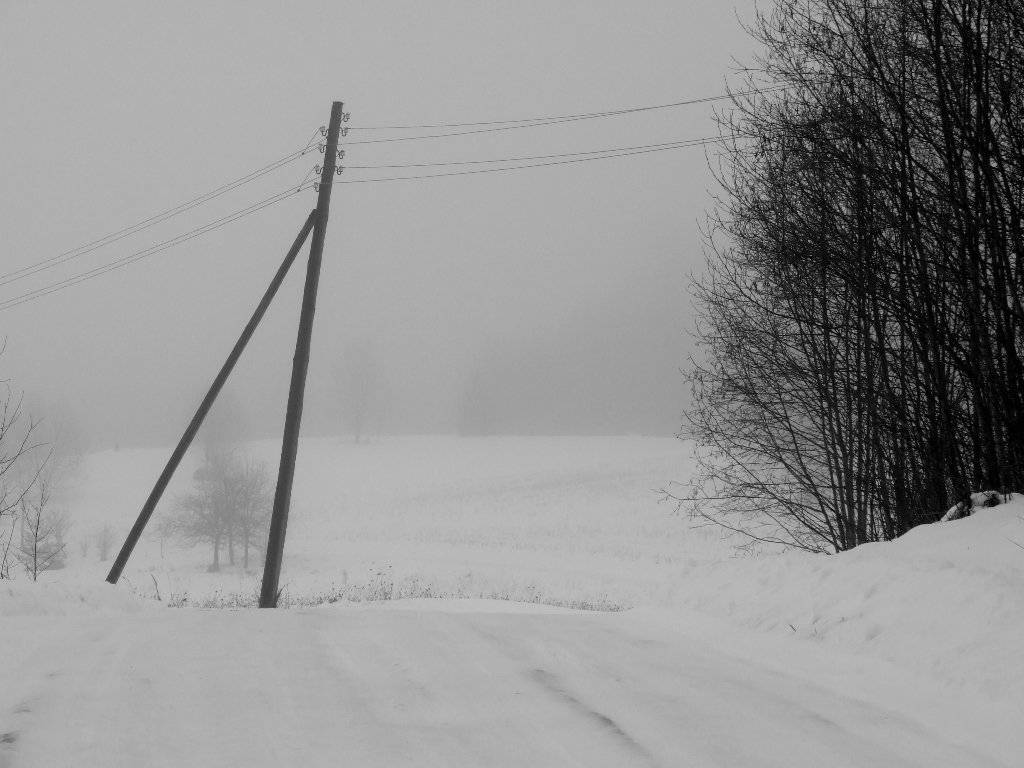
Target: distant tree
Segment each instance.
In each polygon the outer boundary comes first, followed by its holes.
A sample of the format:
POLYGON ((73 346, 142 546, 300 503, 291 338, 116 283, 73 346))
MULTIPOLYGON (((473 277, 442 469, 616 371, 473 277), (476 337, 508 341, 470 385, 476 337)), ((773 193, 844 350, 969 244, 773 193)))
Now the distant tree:
POLYGON ((340 377, 343 420, 354 437, 354 442, 359 443, 372 428, 380 431, 384 416, 386 400, 386 379, 379 359, 370 343, 364 343, 346 345, 340 360, 340 377))
MULTIPOLYGON (((72 522, 66 506, 55 506, 67 502, 67 494, 80 468, 85 447, 84 439, 64 407, 40 405, 47 415, 33 422, 32 440, 34 447, 29 451, 18 470, 21 486, 29 491, 19 506, 19 530, 22 541, 19 558, 34 580, 43 570, 55 570, 64 567, 67 553, 66 538, 72 522)), ((80 545, 88 546, 88 540, 84 538, 80 545)))
POLYGON ((25 570, 34 582, 43 571, 64 568, 66 543, 64 539, 68 527, 66 515, 48 510, 50 494, 45 481, 41 481, 35 486, 33 494, 23 496, 20 505, 20 540, 18 548, 18 558, 25 570))
POLYGON ((207 452, 205 464, 194 473, 195 490, 177 497, 177 511, 161 527, 161 533, 175 537, 189 545, 206 544, 211 547, 212 560, 209 569, 212 573, 221 569, 220 552, 226 547, 230 565, 235 565, 236 546, 242 549, 244 566, 248 567, 250 553, 253 548, 258 547, 268 524, 271 505, 270 483, 265 466, 259 463, 241 460, 235 451, 224 449, 207 452))
POLYGON ((205 464, 194 473, 195 489, 176 498, 177 513, 166 521, 163 527, 165 532, 192 546, 199 544, 209 544, 212 549, 212 560, 209 568, 211 572, 220 570, 220 552, 228 536, 232 511, 228 504, 229 494, 228 485, 229 481, 228 468, 230 461, 228 451, 207 451, 205 464))
POLYGON ((16 549, 12 553, 13 546, 14 526, 12 525, 4 529, 0 529, 0 579, 11 579, 10 570, 15 561, 16 549))
POLYGON ((116 542, 116 533, 113 527, 109 524, 105 524, 96 532, 95 537, 99 558, 101 562, 105 562, 108 558, 111 551, 116 542))
POLYGON ((461 390, 455 405, 455 416, 457 428, 461 436, 477 436, 492 435, 510 428, 508 423, 509 395, 507 383, 517 373, 511 361, 520 362, 523 358, 507 339, 500 337, 490 337, 479 344, 473 357, 465 371, 461 390))
POLYGON ((16 544, 15 531, 22 518, 22 505, 40 481, 46 461, 34 461, 40 449, 36 435, 38 422, 24 415, 22 408, 23 397, 13 395, 8 382, 0 382, 0 579, 10 578, 11 569, 18 559, 20 538, 16 544))
POLYGON ((264 546, 268 532, 274 490, 265 464, 252 460, 246 460, 233 468, 236 481, 233 486, 235 490, 235 508, 234 523, 231 528, 232 537, 242 549, 243 567, 248 569, 251 549, 260 549, 264 546))
POLYGON ((0 517, 11 514, 20 507, 21 500, 36 480, 27 466, 30 453, 38 447, 38 423, 30 418, 26 424, 22 409, 22 398, 15 399, 6 383, 0 382, 0 456, 0 517))

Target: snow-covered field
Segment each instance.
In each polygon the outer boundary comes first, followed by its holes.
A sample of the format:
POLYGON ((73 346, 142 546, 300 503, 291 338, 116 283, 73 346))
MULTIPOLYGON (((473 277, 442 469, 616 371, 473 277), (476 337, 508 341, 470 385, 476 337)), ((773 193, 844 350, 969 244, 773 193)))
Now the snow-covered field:
MULTIPOLYGON (((918 529, 896 542, 866 546, 833 558, 796 553, 738 557, 714 529, 690 527, 656 491, 688 475, 687 447, 676 440, 648 438, 409 437, 356 445, 342 439, 307 439, 302 442, 282 578, 292 609, 280 611, 185 609, 245 600, 256 591, 258 568, 206 572, 210 553, 146 536, 116 589, 102 583, 109 564, 77 545, 108 523, 123 537, 166 459, 167 450, 110 451, 87 456, 64 500, 72 520, 68 567, 29 581, 0 582, 0 767, 69 765, 644 766, 1018 766, 1024 753, 1024 661, 1024 503, 1018 499, 959 521, 918 529), (313 608, 325 595, 345 599, 313 608)), ((277 446, 269 441, 248 447, 275 468, 277 446)), ((169 494, 189 487, 194 459, 169 494)))
MULTIPOLYGON (((718 560, 732 551, 715 532, 691 532, 669 504, 660 504, 657 490, 688 471, 686 448, 679 440, 636 437, 604 438, 513 438, 405 437, 355 445, 347 438, 303 439, 296 474, 281 582, 288 600, 305 600, 333 590, 357 595, 383 592, 417 597, 428 590, 435 596, 488 597, 629 607, 650 598, 662 587, 668 566, 718 560)), ((168 457, 167 449, 99 453, 88 456, 68 496, 73 518, 70 571, 87 579, 103 579, 109 567, 92 553, 77 558, 75 536, 88 536, 108 522, 115 526, 120 544, 168 457)), ((196 604, 256 591, 261 569, 224 568, 220 574, 208 574, 209 548, 182 549, 171 541, 160 541, 155 531, 177 494, 189 488, 201 455, 198 451, 183 463, 123 576, 139 594, 196 604)), ((247 455, 263 460, 276 478, 279 442, 267 441, 247 445, 247 455)), ((68 572, 50 576, 64 581, 68 572)))

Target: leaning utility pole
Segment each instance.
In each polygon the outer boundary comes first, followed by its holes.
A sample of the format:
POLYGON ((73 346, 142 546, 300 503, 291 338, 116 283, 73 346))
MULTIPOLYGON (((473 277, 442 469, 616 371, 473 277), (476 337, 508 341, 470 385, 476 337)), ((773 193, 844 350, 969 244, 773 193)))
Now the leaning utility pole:
POLYGON ((107 576, 107 581, 112 584, 117 583, 134 549, 174 473, 191 444, 218 395, 267 310, 316 221, 316 210, 310 212, 304 225, 288 252, 253 314, 179 441, 125 541, 107 576))
POLYGON ((318 200, 302 304, 287 407, 280 464, 268 541, 259 608, 276 608, 280 574, 304 399, 304 392, 309 360, 312 328, 333 179, 337 155, 340 126, 343 116, 343 103, 334 101, 326 139, 325 156, 318 193, 318 200))

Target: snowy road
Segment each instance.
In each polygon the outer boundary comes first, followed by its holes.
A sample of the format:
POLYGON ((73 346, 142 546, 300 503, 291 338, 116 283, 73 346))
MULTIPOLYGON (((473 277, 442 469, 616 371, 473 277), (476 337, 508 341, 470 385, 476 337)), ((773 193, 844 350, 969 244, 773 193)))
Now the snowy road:
POLYGON ((439 603, 394 607, 275 611, 148 610, 133 614, 17 618, 20 634, 33 642, 8 645, 0 669, 0 768, 151 766, 473 766, 696 766, 998 766, 893 713, 838 696, 822 688, 726 655, 681 635, 653 631, 624 614, 584 614, 497 603, 439 603))

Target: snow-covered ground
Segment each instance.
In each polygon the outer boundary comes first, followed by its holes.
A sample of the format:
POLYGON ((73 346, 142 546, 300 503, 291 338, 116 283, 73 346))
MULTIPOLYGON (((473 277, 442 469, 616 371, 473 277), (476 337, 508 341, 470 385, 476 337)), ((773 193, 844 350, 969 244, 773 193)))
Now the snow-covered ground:
MULTIPOLYGON (((101 583, 110 564, 77 546, 107 522, 123 537, 166 458, 167 450, 106 452, 87 456, 64 500, 73 521, 68 568, 29 581, 0 582, 0 767, 69 765, 642 766, 1018 766, 1024 753, 1024 661, 1024 502, 1018 499, 954 522, 917 529, 900 540, 830 557, 792 553, 739 558, 713 529, 693 528, 658 499, 657 489, 687 477, 687 447, 675 440, 644 438, 389 438, 359 447, 341 439, 306 439, 302 443, 282 579, 293 604, 315 602, 325 593, 349 600, 281 611, 168 609, 167 604, 228 604, 253 594, 259 574, 236 567, 208 574, 209 553, 146 537, 117 588, 101 583)), ((250 450, 275 465, 276 445, 258 442, 250 450)), ((187 488, 194 464, 183 468, 177 490, 187 488)))

